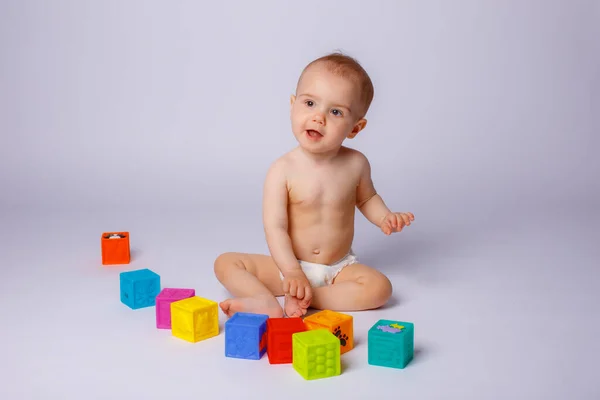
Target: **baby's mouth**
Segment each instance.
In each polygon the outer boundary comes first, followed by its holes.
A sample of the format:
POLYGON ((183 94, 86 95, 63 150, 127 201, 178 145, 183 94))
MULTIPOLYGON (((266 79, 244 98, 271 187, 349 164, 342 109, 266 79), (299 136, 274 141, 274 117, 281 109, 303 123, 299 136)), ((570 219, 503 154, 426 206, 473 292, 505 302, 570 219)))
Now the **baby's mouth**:
POLYGON ((319 132, 315 130, 307 130, 307 134, 312 138, 319 138, 324 136, 319 132))

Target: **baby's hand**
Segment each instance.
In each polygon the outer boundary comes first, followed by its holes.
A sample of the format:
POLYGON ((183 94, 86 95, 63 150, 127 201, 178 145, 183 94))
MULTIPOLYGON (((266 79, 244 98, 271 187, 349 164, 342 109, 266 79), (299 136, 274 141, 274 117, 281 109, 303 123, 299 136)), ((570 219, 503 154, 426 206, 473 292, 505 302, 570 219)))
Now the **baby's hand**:
POLYGON ((311 286, 306 276, 302 270, 288 272, 284 275, 283 284, 283 289, 284 293, 294 297, 305 302, 310 303, 312 296, 312 291, 311 286))
POLYGON ((400 232, 405 226, 409 226, 414 219, 414 215, 410 212, 402 213, 395 213, 391 212, 384 217, 380 226, 380 227, 384 234, 389 235, 394 232, 400 232))

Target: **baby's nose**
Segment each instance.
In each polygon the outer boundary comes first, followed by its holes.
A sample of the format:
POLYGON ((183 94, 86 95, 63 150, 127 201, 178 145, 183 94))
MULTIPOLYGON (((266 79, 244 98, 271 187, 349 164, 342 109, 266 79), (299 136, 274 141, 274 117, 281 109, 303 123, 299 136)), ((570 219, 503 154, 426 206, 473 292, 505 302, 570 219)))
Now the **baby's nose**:
POLYGON ((325 119, 324 118, 323 114, 320 112, 316 112, 313 117, 313 121, 319 123, 323 124, 325 119))

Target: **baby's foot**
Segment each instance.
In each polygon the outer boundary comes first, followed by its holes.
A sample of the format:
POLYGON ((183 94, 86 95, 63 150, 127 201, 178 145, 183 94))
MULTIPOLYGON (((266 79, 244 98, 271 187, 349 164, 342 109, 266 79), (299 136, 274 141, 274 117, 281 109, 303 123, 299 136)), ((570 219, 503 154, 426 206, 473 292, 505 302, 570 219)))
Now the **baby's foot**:
POLYGON ((229 317, 233 316, 237 312, 245 312, 261 314, 265 314, 272 318, 278 318, 283 316, 283 312, 279 303, 274 297, 268 296, 259 296, 255 297, 233 298, 224 301, 219 304, 223 312, 229 317))
POLYGON ((300 300, 295 297, 289 295, 285 295, 284 306, 284 312, 287 317, 301 317, 306 314, 308 306, 305 301, 300 300))

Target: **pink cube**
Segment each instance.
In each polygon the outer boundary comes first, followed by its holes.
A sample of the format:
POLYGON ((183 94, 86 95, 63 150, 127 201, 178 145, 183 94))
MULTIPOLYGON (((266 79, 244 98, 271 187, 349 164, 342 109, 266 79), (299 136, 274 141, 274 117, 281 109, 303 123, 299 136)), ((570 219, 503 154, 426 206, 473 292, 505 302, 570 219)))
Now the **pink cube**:
POLYGON ((156 298, 156 325, 158 329, 171 329, 171 311, 170 307, 172 302, 188 298, 195 296, 195 289, 165 288, 158 294, 158 295, 156 298))

